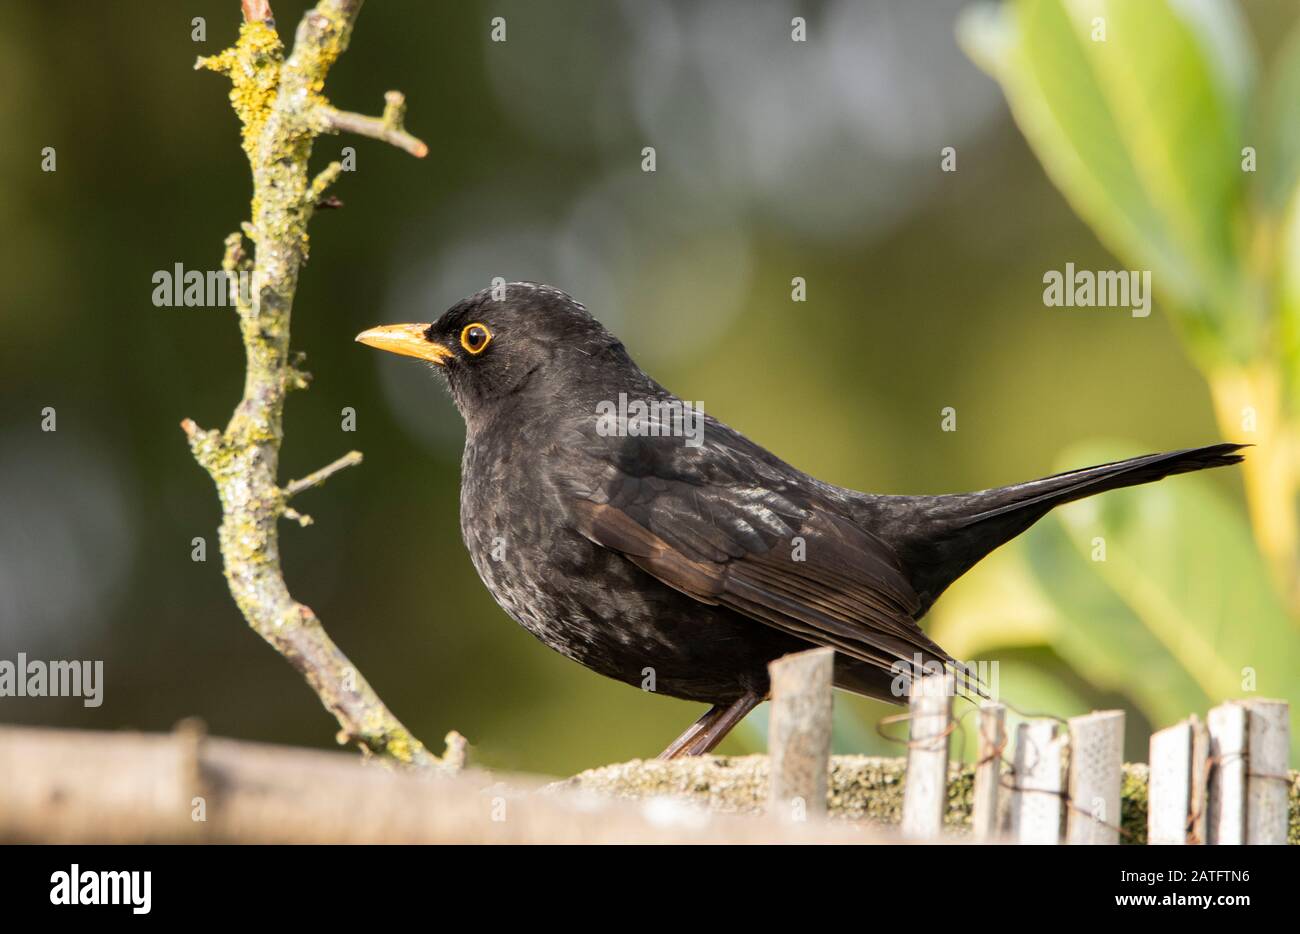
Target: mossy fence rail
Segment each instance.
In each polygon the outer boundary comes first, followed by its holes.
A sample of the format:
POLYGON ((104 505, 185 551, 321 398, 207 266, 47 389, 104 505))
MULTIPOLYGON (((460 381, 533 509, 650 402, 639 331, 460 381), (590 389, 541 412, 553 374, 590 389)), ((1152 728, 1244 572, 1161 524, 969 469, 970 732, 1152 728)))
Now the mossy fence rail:
POLYGON ((1289 769, 1289 705, 1284 701, 1257 699, 1227 702, 1210 711, 1204 722, 1195 715, 1150 737, 1149 765, 1123 763, 1124 711, 1101 711, 1067 719, 1030 716, 1009 732, 1007 705, 986 700, 960 718, 954 716, 954 675, 937 673, 915 682, 908 712, 882 720, 882 725, 908 723, 905 760, 830 755, 832 652, 820 649, 783 658, 773 664, 769 756, 696 762, 637 763, 594 770, 570 780, 569 784, 644 799, 668 795, 696 799, 717 810, 756 812, 793 824, 823 816, 897 826, 895 840, 1044 844, 1280 844, 1300 842, 1300 775, 1289 769), (973 717, 977 752, 973 766, 953 760, 954 735, 968 739, 963 721, 973 717))
POLYGON ((192 722, 164 735, 0 727, 0 842, 497 842, 876 843, 901 841, 1106 844, 1121 843, 1300 843, 1300 776, 1288 771, 1289 725, 1287 703, 1267 700, 1232 701, 1153 735, 1148 766, 1122 763, 1123 712, 1106 711, 1068 719, 1028 719, 1009 734, 1006 707, 986 702, 955 719, 952 674, 935 674, 916 683, 908 712, 888 720, 908 723, 907 760, 830 755, 832 654, 820 648, 774 662, 768 755, 629 762, 595 769, 561 782, 476 770, 402 768, 344 753, 278 747, 208 737, 192 722), (971 716, 979 750, 973 765, 951 760, 955 735, 967 736, 971 716))

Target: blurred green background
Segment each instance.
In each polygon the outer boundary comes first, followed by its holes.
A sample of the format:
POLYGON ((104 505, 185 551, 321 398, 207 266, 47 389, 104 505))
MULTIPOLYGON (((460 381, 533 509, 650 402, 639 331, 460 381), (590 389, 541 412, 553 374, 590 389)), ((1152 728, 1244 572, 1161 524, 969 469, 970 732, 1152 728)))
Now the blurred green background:
MULTIPOLYGON (((1287 257, 1300 254, 1292 215, 1300 58, 1286 38, 1300 17, 1292 2, 1208 3, 1185 5, 1023 2, 966 14, 962 2, 496 1, 368 4, 326 91, 337 107, 377 113, 389 87, 408 94, 408 127, 432 147, 422 162, 372 140, 324 137, 315 148, 319 165, 355 146, 358 167, 334 188, 346 208, 316 216, 292 329, 316 383, 287 404, 284 479, 301 476, 356 446, 366 462, 301 499, 315 526, 281 528, 286 578, 398 716, 429 744, 458 728, 482 765, 559 774, 655 753, 702 711, 603 679, 543 648, 497 609, 472 570, 457 529, 461 421, 424 367, 354 346, 356 332, 377 323, 428 319, 497 276, 554 283, 587 304, 659 380, 813 475, 850 488, 902 494, 985 488, 1125 455, 1231 439, 1256 443, 1254 471, 1223 470, 1071 507, 979 566, 939 603, 929 627, 957 657, 1000 661, 999 692, 1016 707, 1065 715, 1116 705, 1129 711, 1128 759, 1145 759, 1148 732, 1233 695, 1300 697, 1300 640, 1295 607, 1295 311, 1287 257), (1154 312, 1044 307, 1043 274, 1072 262, 1079 269, 1152 269, 1154 312), (1110 20, 1106 47, 1080 41, 1095 14, 1110 20), (1241 146, 1257 147, 1261 178, 1241 170, 1241 146), (808 42, 790 42, 791 17, 807 17, 808 42), (507 18, 507 42, 489 42, 491 17, 507 18), (641 172, 642 146, 656 147, 657 172, 641 172), (939 171, 943 147, 956 148, 957 172, 939 171), (357 432, 341 431, 342 407, 356 408, 357 432), (807 280, 807 302, 790 301, 794 276, 807 280), (946 406, 956 408, 958 431, 940 430, 946 406)), ((235 39, 238 2, 7 3, 0 21, 0 320, 0 657, 104 659, 106 701, 0 699, 0 720, 104 729, 162 729, 195 714, 217 735, 330 747, 335 726, 299 677, 243 624, 224 586, 216 546, 219 503, 177 428, 183 416, 218 427, 239 397, 244 364, 233 310, 153 307, 155 270, 219 268, 223 238, 248 216, 249 179, 224 79, 191 68, 235 39), (191 561, 193 537, 207 537, 208 561, 191 561), (57 409, 57 432, 41 432, 43 407, 57 409), (56 148, 57 172, 41 172, 42 148, 56 148), (204 17, 207 41, 192 41, 193 17, 204 17)), ((892 752, 873 726, 891 708, 839 694, 836 745, 841 751, 892 752)), ((758 714, 721 751, 763 749, 758 714)), ((290 34, 307 4, 276 1, 281 33, 290 34)))

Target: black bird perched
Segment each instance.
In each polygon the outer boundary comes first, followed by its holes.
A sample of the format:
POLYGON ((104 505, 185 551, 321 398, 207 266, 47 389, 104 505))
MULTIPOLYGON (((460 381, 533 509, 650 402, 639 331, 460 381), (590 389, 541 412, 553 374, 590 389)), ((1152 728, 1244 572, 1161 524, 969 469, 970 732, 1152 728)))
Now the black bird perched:
POLYGON ((769 693, 767 664, 785 654, 821 645, 835 648, 834 684, 849 691, 898 703, 897 678, 917 665, 954 662, 917 624, 947 586, 995 548, 1022 532, 1058 504, 1179 473, 1238 463, 1240 444, 1220 444, 1145 456, 985 491, 927 496, 876 495, 832 486, 795 469, 732 428, 691 408, 640 370, 619 341, 565 292, 543 285, 513 282, 498 299, 486 289, 454 305, 434 323, 379 326, 356 337, 366 345, 430 361, 444 373, 467 430, 462 466, 461 529, 473 563, 492 596, 511 617, 548 646, 602 674, 639 687, 651 677, 657 692, 714 706, 663 753, 664 757, 707 753, 769 693))

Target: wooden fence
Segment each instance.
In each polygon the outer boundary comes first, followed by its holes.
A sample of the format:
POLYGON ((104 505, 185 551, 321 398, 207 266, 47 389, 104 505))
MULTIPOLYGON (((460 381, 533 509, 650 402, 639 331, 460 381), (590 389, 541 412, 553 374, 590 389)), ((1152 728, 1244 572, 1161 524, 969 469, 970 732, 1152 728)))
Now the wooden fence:
MULTIPOLYGON (((1013 738, 1007 734, 1007 706, 984 701, 976 712, 978 743, 972 814, 973 837, 984 842, 1051 844, 1114 844, 1120 842, 1124 720, 1123 711, 1102 711, 1068 719, 1032 718, 1018 725, 1013 738)), ((1254 699, 1224 703, 1210 711, 1204 723, 1195 715, 1150 737, 1147 842, 1166 844, 1286 844, 1288 831, 1289 707, 1285 701, 1254 699)), ((824 808, 830 747, 831 650, 820 649, 786 657, 772 664, 773 699, 769 745, 772 767, 769 812, 801 818, 824 808)), ((901 831, 908 840, 938 839, 943 833, 952 736, 959 726, 953 715, 955 685, 952 673, 935 673, 913 683, 909 713, 896 718, 910 721, 901 831)))
MULTIPOLYGON (((354 754, 267 746, 208 737, 193 723, 169 735, 0 727, 0 842, 476 842, 883 843, 907 840, 1104 844, 1140 839, 1137 797, 1121 802, 1121 786, 1137 795, 1134 767, 1122 765, 1123 713, 1111 710, 1065 720, 1033 717, 1011 729, 1010 708, 991 702, 954 718, 953 678, 942 674, 916 683, 909 713, 887 719, 908 722, 905 770, 901 760, 830 756, 832 656, 827 649, 782 658, 773 665, 769 755, 619 763, 559 782, 473 769, 438 775, 366 765, 354 754), (958 736, 978 750, 973 771, 950 762, 958 736), (969 812, 972 833, 955 829, 969 812)), ((1300 779, 1287 775, 1289 712, 1284 702, 1259 700, 1227 703, 1152 736, 1145 789, 1146 838, 1163 843, 1286 843, 1292 780, 1300 803, 1300 779)))

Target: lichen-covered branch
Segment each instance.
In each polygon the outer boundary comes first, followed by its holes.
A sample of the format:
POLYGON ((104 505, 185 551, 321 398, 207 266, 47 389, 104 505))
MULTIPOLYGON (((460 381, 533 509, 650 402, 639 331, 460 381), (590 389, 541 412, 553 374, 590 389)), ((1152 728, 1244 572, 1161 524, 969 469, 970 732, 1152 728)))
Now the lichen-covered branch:
MULTIPOLYGON (((251 220, 227 239, 222 267, 228 272, 251 271, 251 290, 246 299, 234 296, 246 357, 244 395, 224 430, 202 430, 187 418, 182 424, 195 457, 214 479, 223 508, 220 543, 226 577, 233 597, 250 626, 297 668, 340 724, 339 741, 418 767, 448 764, 432 755, 393 715, 326 633, 311 609, 292 598, 281 572, 277 524, 281 517, 311 521, 286 507, 287 497, 321 481, 336 470, 361 459, 357 452, 282 490, 277 479, 285 393, 306 386, 307 378, 289 359, 290 316, 299 273, 308 253, 307 227, 325 186, 338 174, 328 169, 312 185, 307 178, 313 139, 326 129, 319 115, 334 110, 321 92, 330 68, 346 48, 362 0, 322 0, 304 15, 288 59, 266 0, 242 0, 245 18, 236 45, 215 56, 200 59, 195 66, 228 75, 233 86, 229 98, 241 123, 242 143, 253 173, 251 220), (244 250, 244 235, 254 243, 251 261, 244 250)), ((400 107, 378 121, 402 135, 400 107)))

